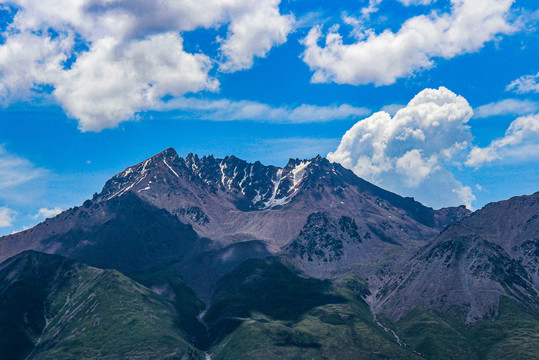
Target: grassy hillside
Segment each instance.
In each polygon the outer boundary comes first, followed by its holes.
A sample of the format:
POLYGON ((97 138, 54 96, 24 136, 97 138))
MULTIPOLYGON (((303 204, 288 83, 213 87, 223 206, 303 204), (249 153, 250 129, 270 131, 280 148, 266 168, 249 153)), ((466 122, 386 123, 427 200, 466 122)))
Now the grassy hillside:
POLYGON ((204 359, 204 355, 187 341, 188 332, 183 328, 176 309, 171 302, 116 271, 102 270, 79 264, 61 257, 33 252, 26 252, 5 262, 0 268, 0 358, 7 359, 64 359, 204 359))
POLYGON ((310 278, 303 278, 291 271, 274 258, 265 260, 249 260, 222 279, 212 301, 212 305, 205 318, 213 328, 213 344, 209 350, 214 360, 237 359, 419 359, 420 357, 398 345, 396 340, 375 323, 367 305, 361 299, 359 295, 365 289, 357 279, 349 279, 334 287, 328 282, 310 278))
POLYGON ((539 315, 526 311, 522 306, 503 296, 501 299, 498 317, 493 320, 481 320, 472 326, 464 325, 465 315, 456 307, 444 314, 418 307, 398 322, 394 324, 386 320, 386 325, 394 329, 405 343, 430 359, 475 359, 479 360, 494 359, 539 359, 539 315))

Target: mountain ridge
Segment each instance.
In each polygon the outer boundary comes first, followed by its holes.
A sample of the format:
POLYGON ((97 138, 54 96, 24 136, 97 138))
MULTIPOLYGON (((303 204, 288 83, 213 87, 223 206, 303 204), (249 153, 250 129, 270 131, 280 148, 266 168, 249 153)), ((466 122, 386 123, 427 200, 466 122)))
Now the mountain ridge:
MULTIPOLYGON (((221 159, 190 154, 183 158, 172 147, 113 176, 91 199, 25 231, 0 238, 0 276, 0 301, 3 288, 10 288, 9 274, 1 271, 20 258, 32 257, 33 250, 57 255, 35 255, 53 268, 58 255, 67 256, 66 264, 90 264, 76 266, 114 278, 128 287, 116 288, 121 293, 144 293, 142 303, 149 299, 164 313, 174 314, 177 324, 166 330, 181 336, 172 342, 195 359, 204 356, 196 347, 212 353, 216 359, 263 358, 268 352, 286 360, 284 349, 295 357, 332 358, 336 352, 349 359, 380 357, 419 358, 423 352, 428 358, 446 358, 441 348, 446 340, 464 357, 477 359, 483 348, 517 342, 522 354, 534 354, 530 348, 539 313, 539 192, 490 204, 472 213, 463 206, 436 210, 373 185, 339 165, 319 156, 312 159, 292 159, 283 167, 251 163, 231 155, 221 159), (500 315, 504 324, 514 324, 518 317, 526 318, 527 327, 510 332, 499 331, 496 321, 500 315), (466 329, 470 326, 479 326, 494 334, 508 334, 504 342, 466 329), (350 350, 341 351, 333 336, 342 337, 350 350), (432 340, 417 326, 424 326, 440 336, 432 340), (311 293, 312 306, 304 306, 300 294, 311 293), (380 345, 361 343, 365 338, 380 345), (318 291, 307 291, 311 286, 319 287, 318 291), (257 341, 245 341, 252 334, 257 341), (474 346, 461 345, 471 340, 474 346)), ((30 322, 36 328, 31 332, 34 345, 42 325, 39 316, 30 322)), ((44 296, 63 297, 66 291, 51 286, 44 296)), ((142 313, 133 310, 125 315, 139 320, 142 313)), ((86 339, 82 329, 77 327, 73 336, 86 339)), ((62 352, 61 343, 53 342, 50 349, 62 352)), ((37 288, 48 282, 48 272, 40 271, 45 280, 37 288)), ((84 279, 94 286, 93 276, 84 279)), ((78 281, 66 272, 70 282, 78 281)))
POLYGON ((272 252, 277 253, 297 236, 311 213, 328 209, 346 216, 351 214, 357 218, 367 218, 372 224, 378 221, 393 223, 392 228, 402 228, 412 224, 403 236, 414 242, 435 236, 439 229, 469 213, 464 207, 442 209, 438 211, 426 207, 410 198, 404 198, 377 187, 359 178, 350 171, 319 156, 309 160, 291 159, 284 168, 263 165, 259 162, 249 163, 234 156, 218 159, 211 156, 199 157, 190 153, 185 159, 178 156, 174 149, 168 148, 160 153, 126 169, 108 180, 99 194, 95 194, 81 206, 69 209, 29 230, 0 238, 0 261, 19 251, 15 243, 21 244, 20 251, 37 247, 44 252, 54 252, 58 249, 40 244, 42 240, 79 228, 87 230, 111 220, 115 216, 107 211, 107 202, 130 192, 155 207, 166 210, 183 222, 191 225, 198 234, 216 241, 222 247, 238 241, 251 240, 262 240, 267 242, 272 252), (285 216, 272 210, 287 211, 285 216), (344 198, 351 200, 352 204, 345 204, 344 198), (403 216, 413 221, 399 220, 403 216), (250 180, 246 184, 247 172, 250 180))

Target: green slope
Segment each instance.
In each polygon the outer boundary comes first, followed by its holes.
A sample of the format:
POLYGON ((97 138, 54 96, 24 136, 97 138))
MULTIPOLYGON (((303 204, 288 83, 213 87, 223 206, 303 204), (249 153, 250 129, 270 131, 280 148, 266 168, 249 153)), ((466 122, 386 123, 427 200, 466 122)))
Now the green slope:
POLYGON ((26 252, 12 258, 0 265, 0 359, 90 359, 204 359, 204 355, 187 341, 187 331, 183 328, 174 304, 116 271, 96 269, 61 257, 34 252, 26 252))
POLYGON ((444 314, 420 307, 416 308, 405 317, 395 324, 390 321, 386 320, 386 325, 394 329, 401 339, 408 345, 431 359, 476 359, 480 360, 493 359, 539 359, 539 316, 526 310, 520 305, 505 297, 501 298, 498 317, 493 320, 481 320, 472 326, 464 324, 465 315, 456 307, 444 314))
POLYGON ((396 340, 375 323, 368 307, 361 299, 360 295, 364 288, 356 279, 349 279, 335 286, 326 281, 300 277, 275 259, 249 260, 241 265, 221 280, 205 319, 211 326, 213 344, 209 350, 213 360, 236 359, 419 359, 420 357, 398 345, 396 340))

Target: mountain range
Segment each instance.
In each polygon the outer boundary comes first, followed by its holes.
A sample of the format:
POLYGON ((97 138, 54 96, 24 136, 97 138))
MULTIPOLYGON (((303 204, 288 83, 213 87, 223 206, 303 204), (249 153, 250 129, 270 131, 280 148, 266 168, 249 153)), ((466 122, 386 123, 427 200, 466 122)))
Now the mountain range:
POLYGON ((353 172, 320 156, 308 160, 292 159, 282 168, 247 162, 232 156, 221 159, 190 154, 183 158, 170 148, 113 176, 91 199, 25 231, 0 238, 0 308, 1 358, 95 358, 260 359, 369 359, 376 358, 409 359, 471 359, 539 359, 539 192, 489 204, 473 213, 463 206, 434 210, 412 199, 386 191, 356 176, 353 172))

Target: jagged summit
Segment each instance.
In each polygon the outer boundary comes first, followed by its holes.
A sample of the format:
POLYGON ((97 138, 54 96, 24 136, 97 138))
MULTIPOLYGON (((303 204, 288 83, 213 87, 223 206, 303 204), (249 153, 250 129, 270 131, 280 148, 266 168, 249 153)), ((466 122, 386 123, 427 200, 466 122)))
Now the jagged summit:
POLYGON ((127 169, 111 178, 105 185, 101 193, 92 199, 98 203, 120 197, 130 192, 157 207, 165 209, 182 221, 190 223, 203 236, 225 239, 225 244, 238 239, 271 239, 276 251, 296 237, 310 214, 319 211, 331 211, 340 216, 354 216, 362 219, 360 223, 370 222, 379 224, 374 231, 380 239, 390 234, 399 238, 427 239, 436 234, 438 230, 469 214, 464 208, 449 208, 436 211, 410 198, 403 197, 380 188, 362 179, 338 163, 333 163, 319 155, 310 159, 291 158, 284 167, 265 165, 258 161, 251 163, 232 155, 219 158, 212 155, 202 156, 190 153, 184 158, 180 157, 172 147, 127 169))
MULTIPOLYGON (((355 219, 358 229, 370 237, 362 243, 368 253, 363 257, 368 261, 379 256, 391 246, 405 247, 423 243, 434 237, 440 229, 468 214, 467 210, 452 208, 436 211, 410 198, 406 198, 382 189, 358 177, 351 171, 318 155, 311 159, 290 159, 284 167, 265 165, 258 161, 251 163, 232 155, 220 158, 189 153, 184 159, 171 147, 151 157, 127 168, 107 181, 101 192, 77 208, 71 209, 29 230, 4 238, 2 242, 5 258, 22 250, 33 248, 55 253, 62 253, 64 237, 81 230, 84 234, 98 234, 100 227, 109 224, 121 214, 129 213, 131 206, 146 212, 144 204, 165 211, 183 223, 191 225, 199 236, 213 240, 216 248, 247 241, 262 241, 271 253, 279 253, 299 235, 311 214, 329 212, 336 222, 343 216, 355 219)), ((355 252, 346 252, 345 257, 356 257, 355 252)), ((86 238, 88 246, 97 247, 86 238)))
POLYGON ((212 155, 200 157, 196 154, 190 153, 184 158, 179 157, 174 148, 169 148, 154 156, 131 167, 116 175, 106 183, 101 193, 97 196, 97 200, 109 200, 128 191, 139 192, 149 191, 157 182, 166 182, 170 185, 178 184, 179 179, 200 181, 215 190, 243 195, 247 201, 241 201, 241 207, 245 210, 258 210, 269 209, 285 205, 299 192, 304 181, 308 177, 315 180, 334 177, 347 171, 341 165, 330 162, 319 155, 311 159, 292 159, 282 168, 270 165, 264 165, 258 161, 251 163, 232 155, 221 158, 216 158, 212 155))

